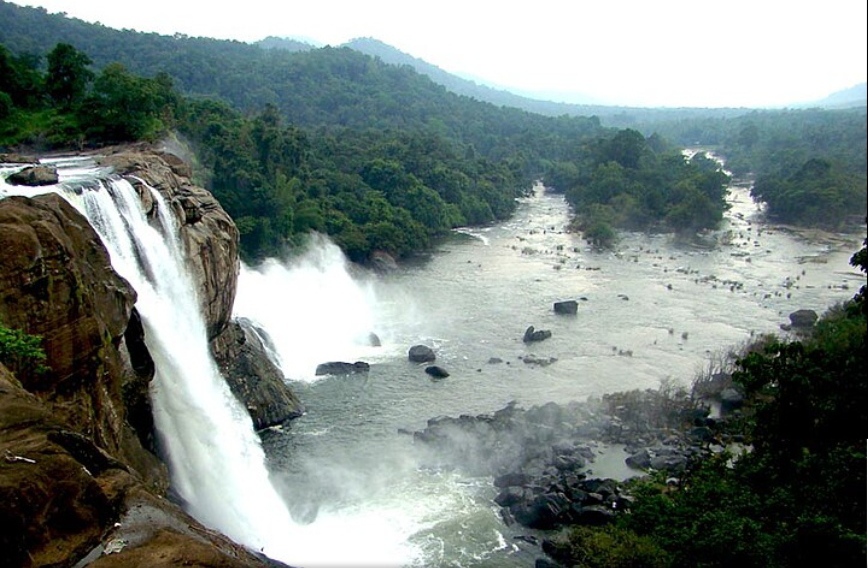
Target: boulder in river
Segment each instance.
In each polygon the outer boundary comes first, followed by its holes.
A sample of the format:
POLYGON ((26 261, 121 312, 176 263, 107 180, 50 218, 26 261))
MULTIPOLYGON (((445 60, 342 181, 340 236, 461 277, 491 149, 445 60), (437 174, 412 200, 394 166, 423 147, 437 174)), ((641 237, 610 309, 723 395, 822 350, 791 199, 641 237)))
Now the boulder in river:
POLYGON ((448 377, 450 375, 446 370, 441 367, 434 365, 426 367, 425 372, 432 377, 436 379, 440 379, 448 377))
POLYGON ((413 345, 408 352, 408 357, 411 362, 420 363, 431 362, 435 360, 436 356, 434 352, 430 347, 423 345, 413 345))
POLYGON ((319 376, 324 375, 346 375, 367 373, 370 368, 369 363, 358 361, 353 363, 345 362, 330 362, 319 364, 316 369, 315 375, 319 376))
POLYGON ((523 342, 525 343, 538 342, 550 338, 552 334, 550 330, 536 330, 533 326, 529 326, 526 330, 523 337, 523 342))
POLYGON ((818 319, 818 315, 814 310, 806 309, 800 309, 788 315, 792 326, 796 328, 812 328, 818 319))
POLYGON ((8 176, 7 181, 13 185, 36 186, 54 185, 58 183, 59 179, 57 169, 50 166, 38 165, 25 168, 8 176))
POLYGON ((367 337, 367 342, 369 346, 375 347, 379 347, 382 345, 381 340, 377 334, 373 332, 370 332, 367 337))
POLYGON ((554 302, 553 308, 555 313, 565 315, 573 315, 577 314, 578 301, 574 300, 566 300, 562 301, 554 302))

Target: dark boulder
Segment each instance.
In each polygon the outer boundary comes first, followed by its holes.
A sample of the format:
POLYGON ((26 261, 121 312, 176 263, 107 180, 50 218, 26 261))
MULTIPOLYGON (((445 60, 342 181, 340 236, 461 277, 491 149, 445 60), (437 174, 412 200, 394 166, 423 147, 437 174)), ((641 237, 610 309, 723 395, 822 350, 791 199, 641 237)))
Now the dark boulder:
POLYGON ((592 526, 601 526, 610 522, 614 519, 615 513, 613 509, 602 505, 592 505, 581 508, 574 516, 577 524, 592 526))
POLYGON ((651 455, 647 449, 643 449, 626 458, 625 462, 627 466, 636 469, 647 469, 651 463, 651 455))
POLYGON ((529 326, 526 330, 523 337, 523 342, 525 343, 538 342, 550 338, 552 334, 550 330, 535 330, 534 326, 529 326))
POLYGON ((502 507, 508 508, 520 503, 526 499, 525 490, 523 487, 510 486, 503 489, 494 499, 495 503, 502 507))
POLYGON ((528 484, 532 481, 532 477, 523 473, 513 472, 514 473, 509 473, 498 476, 494 479, 494 484, 496 488, 516 487, 520 487, 528 484))
POLYGON ((650 468, 660 471, 666 471, 672 473, 683 473, 687 466, 688 460, 687 456, 676 454, 671 455, 659 455, 650 459, 650 468))
POLYGON ((788 315, 792 326, 796 328, 812 328, 818 319, 818 315, 814 310, 806 309, 800 309, 788 315))
POLYGON ((531 501, 523 501, 512 506, 510 510, 517 522, 529 528, 544 530, 553 530, 564 524, 566 520, 566 515, 570 510, 570 501, 565 495, 558 493, 546 493, 535 496, 531 501))
POLYGON ((739 390, 733 387, 730 387, 723 390, 720 394, 721 408, 721 412, 728 413, 742 407, 744 403, 744 396, 739 390))
POLYGON ((345 362, 329 362, 318 365, 315 372, 316 376, 327 375, 346 375, 367 373, 371 366, 365 362, 358 361, 353 363, 345 362))
POLYGON ((433 365, 426 367, 425 372, 432 377, 436 379, 440 379, 448 377, 450 375, 446 370, 441 367, 433 365))
POLYGON ((430 347, 423 345, 413 345, 408 352, 408 357, 411 362, 419 363, 432 362, 437 358, 434 352, 430 347))
POLYGON ((563 301, 559 301, 554 303, 553 308, 555 313, 565 315, 573 315, 577 314, 578 303, 574 300, 567 300, 563 301))

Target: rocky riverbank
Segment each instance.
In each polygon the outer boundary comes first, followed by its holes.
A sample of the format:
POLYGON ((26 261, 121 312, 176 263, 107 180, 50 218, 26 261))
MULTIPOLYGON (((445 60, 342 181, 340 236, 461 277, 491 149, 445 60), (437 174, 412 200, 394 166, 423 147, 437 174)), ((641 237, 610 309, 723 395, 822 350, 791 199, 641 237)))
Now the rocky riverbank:
MULTIPOLYGON (((707 399, 697 400, 682 389, 673 389, 664 385, 661 389, 618 393, 587 401, 564 404, 550 403, 525 409, 512 404, 492 414, 432 418, 425 429, 413 433, 416 444, 423 449, 429 467, 454 468, 473 476, 490 476, 497 491, 496 501, 505 524, 519 530, 518 538, 532 546, 544 543, 547 534, 568 526, 605 524, 629 509, 633 500, 624 479, 600 478, 592 472, 602 447, 622 447, 627 452, 626 464, 636 477, 663 471, 670 483, 676 483, 693 462, 723 448, 734 440, 727 432, 728 417, 711 418, 707 399)), ((719 391, 704 393, 708 397, 719 397, 719 391)), ((722 379, 717 386, 722 387, 728 383, 722 379)))

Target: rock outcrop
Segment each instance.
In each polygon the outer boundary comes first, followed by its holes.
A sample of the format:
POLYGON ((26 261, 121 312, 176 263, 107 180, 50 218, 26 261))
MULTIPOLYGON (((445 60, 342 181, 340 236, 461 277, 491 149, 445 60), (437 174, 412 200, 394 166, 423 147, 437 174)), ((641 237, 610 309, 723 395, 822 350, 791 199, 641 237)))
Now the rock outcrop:
POLYGON ((234 395, 246 406, 256 429, 261 429, 281 424, 304 414, 304 407, 294 394, 286 387, 283 375, 267 356, 262 341, 250 323, 245 320, 238 320, 231 323, 211 344, 211 348, 221 372, 226 379, 234 395))
POLYGON ((39 165, 25 168, 9 176, 8 180, 9 184, 18 185, 36 186, 51 185, 58 183, 59 178, 56 168, 39 165))
MULTIPOLYGON (((133 368, 126 335, 136 293, 111 267, 108 254, 91 226, 72 206, 55 194, 35 198, 11 197, 0 201, 0 318, 6 327, 42 337, 49 372, 24 374, 18 378, 25 389, 51 405, 53 417, 62 423, 73 424, 76 430, 125 463, 136 464, 144 478, 165 486, 165 476, 155 458, 142 449, 140 442, 148 439, 148 433, 135 433, 127 421, 125 394, 147 388, 151 375, 139 373, 133 368)), ((130 330, 129 342, 136 343, 135 330, 130 330)))

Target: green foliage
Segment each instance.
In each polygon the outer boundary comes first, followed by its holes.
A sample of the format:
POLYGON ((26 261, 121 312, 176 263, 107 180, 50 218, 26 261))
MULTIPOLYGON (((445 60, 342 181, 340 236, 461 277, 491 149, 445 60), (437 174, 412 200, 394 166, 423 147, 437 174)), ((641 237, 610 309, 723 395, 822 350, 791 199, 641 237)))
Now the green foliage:
POLYGON ((637 130, 624 129, 609 138, 601 137, 587 144, 585 155, 574 162, 554 162, 549 164, 545 177, 545 185, 565 191, 566 198, 575 209, 578 218, 577 225, 593 243, 606 246, 613 242, 614 227, 637 230, 654 228, 661 225, 682 233, 690 233, 718 226, 726 208, 725 197, 729 179, 717 163, 700 154, 689 160, 679 152, 670 148, 658 137, 646 140, 637 130))
POLYGON ((133 76, 121 64, 112 64, 103 69, 94 82, 93 91, 84 99, 79 112, 80 121, 85 127, 85 134, 90 140, 102 143, 114 143, 143 140, 154 137, 163 130, 163 124, 160 118, 162 112, 173 105, 175 97, 172 91, 171 80, 164 76, 153 79, 149 79, 133 76))
POLYGON ((822 158, 810 158, 791 174, 769 174, 758 178, 751 192, 752 197, 767 204, 770 215, 781 221, 803 225, 819 225, 838 229, 845 221, 854 216, 864 217, 868 192, 865 176, 845 175, 840 166, 822 158))
POLYGON ((0 324, 0 361, 17 376, 22 379, 46 372, 49 368, 44 365, 46 355, 42 347, 42 337, 30 335, 18 329, 12 329, 0 324))
POLYGON ((780 565, 776 558, 774 547, 776 524, 763 508, 761 496, 750 489, 727 465, 728 456, 724 454, 703 462, 682 479, 680 489, 671 489, 662 484, 643 482, 634 489, 637 500, 630 513, 619 520, 622 526, 648 538, 670 553, 673 566, 752 566, 759 567, 780 565))
POLYGON ((717 153, 726 157, 727 168, 742 178, 751 175, 757 180, 752 195, 767 204, 769 214, 783 222, 837 228, 850 221, 860 222, 866 214, 866 167, 868 161, 866 126, 866 109, 860 108, 829 110, 819 109, 751 111, 739 116, 660 122, 644 127, 649 131, 658 132, 676 142, 687 145, 714 146, 717 153))
POLYGON ((13 105, 23 107, 32 107, 38 103, 43 91, 42 78, 38 70, 39 58, 28 55, 15 56, 4 46, 0 44, 0 93, 5 93, 10 98, 13 105))
POLYGON ((65 43, 58 43, 52 51, 47 56, 48 70, 45 80, 45 90, 50 99, 63 109, 71 108, 82 100, 86 92, 89 83, 95 75, 88 67, 92 62, 87 55, 75 49, 72 45, 65 43))
POLYGON ((153 138, 173 123, 173 113, 179 101, 171 80, 165 73, 150 79, 133 76, 119 64, 108 65, 97 77, 88 67, 91 59, 70 44, 60 43, 47 55, 48 69, 44 76, 37 67, 39 58, 21 56, 13 57, 5 47, 0 46, 0 70, 4 71, 0 85, 0 146, 30 145, 52 149, 135 141, 153 138))
POLYGON ((669 556, 652 538, 642 537, 631 530, 614 526, 607 526, 602 528, 576 527, 570 529, 555 546, 555 558, 567 565, 585 568, 663 568, 672 565, 669 556))

